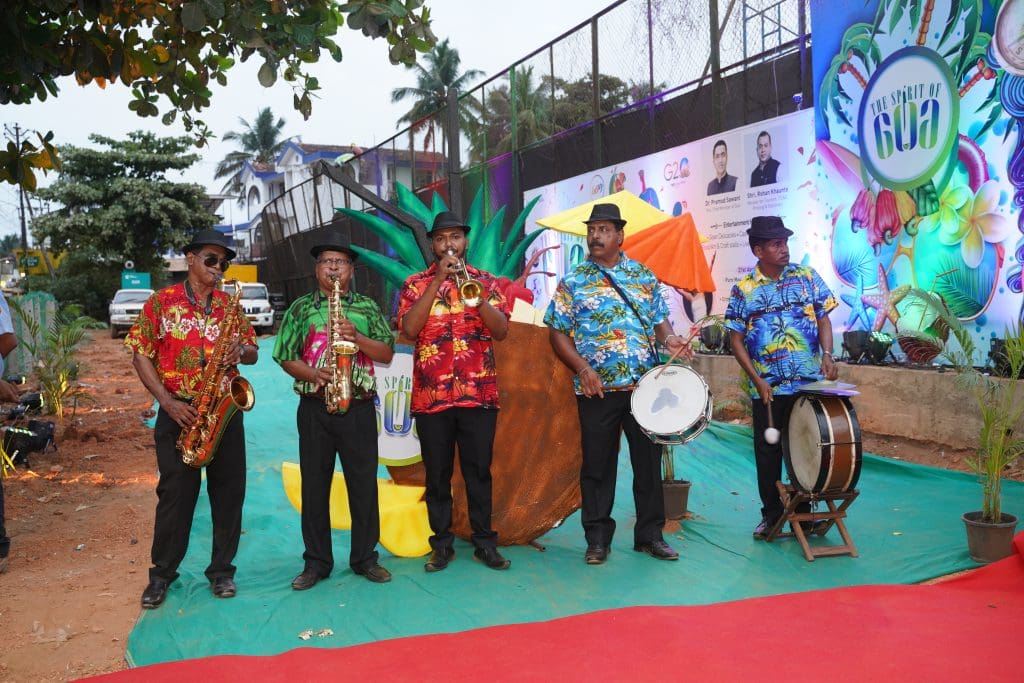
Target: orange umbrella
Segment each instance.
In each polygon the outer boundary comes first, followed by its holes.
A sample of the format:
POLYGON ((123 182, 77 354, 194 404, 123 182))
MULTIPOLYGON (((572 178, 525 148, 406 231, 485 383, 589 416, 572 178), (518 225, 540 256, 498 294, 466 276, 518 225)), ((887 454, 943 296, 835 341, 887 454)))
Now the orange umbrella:
POLYGON ((626 238, 622 247, 629 257, 647 265, 662 282, 679 289, 698 292, 714 292, 716 288, 691 214, 687 213, 651 226, 626 238))

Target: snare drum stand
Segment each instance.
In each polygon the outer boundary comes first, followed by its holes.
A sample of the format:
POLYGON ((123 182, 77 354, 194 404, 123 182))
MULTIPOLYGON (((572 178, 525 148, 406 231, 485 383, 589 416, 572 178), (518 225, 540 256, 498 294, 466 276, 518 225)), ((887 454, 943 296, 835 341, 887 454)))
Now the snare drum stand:
POLYGON ((859 490, 812 493, 796 489, 793 485, 776 482, 785 510, 764 538, 769 543, 777 538, 796 537, 801 545, 806 561, 814 561, 815 557, 842 555, 857 557, 858 553, 843 521, 847 516, 846 511, 859 494, 859 490), (834 524, 837 527, 844 543, 837 545, 812 547, 808 542, 807 533, 815 533, 822 538, 834 524), (803 503, 812 503, 823 502, 829 507, 827 511, 797 512, 796 508, 803 503), (815 528, 809 532, 803 529, 801 522, 811 522, 815 528), (792 531, 783 532, 786 523, 790 523, 792 531), (842 501, 837 507, 836 501, 842 501))

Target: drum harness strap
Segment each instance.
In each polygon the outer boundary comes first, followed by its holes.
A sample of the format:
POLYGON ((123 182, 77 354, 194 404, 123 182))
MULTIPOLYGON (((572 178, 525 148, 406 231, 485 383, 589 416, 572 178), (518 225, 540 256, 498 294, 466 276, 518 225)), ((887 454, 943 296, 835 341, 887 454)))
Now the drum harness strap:
POLYGON ((645 338, 652 352, 653 362, 657 363, 660 358, 651 340, 652 335, 648 334, 646 325, 642 317, 635 306, 613 279, 608 272, 596 264, 593 265, 600 271, 606 280, 617 293, 622 300, 627 304, 637 318, 645 335, 645 338))

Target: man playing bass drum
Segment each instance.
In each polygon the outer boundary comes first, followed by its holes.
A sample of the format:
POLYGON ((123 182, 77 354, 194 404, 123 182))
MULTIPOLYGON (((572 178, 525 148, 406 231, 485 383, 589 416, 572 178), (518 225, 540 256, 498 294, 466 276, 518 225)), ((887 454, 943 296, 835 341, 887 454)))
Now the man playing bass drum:
MULTIPOLYGON (((177 570, 186 553, 203 470, 185 464, 176 443, 181 432, 195 424, 197 412, 190 402, 199 392, 202 374, 218 339, 230 298, 217 287, 235 254, 224 235, 214 230, 201 230, 184 249, 188 270, 186 281, 153 293, 124 341, 133 352, 133 364, 144 386, 160 404, 154 434, 159 474, 149 582, 142 595, 142 608, 153 609, 163 604, 169 586, 179 575, 177 570)), ((239 544, 246 475, 245 435, 241 410, 229 420, 213 461, 205 468, 213 528, 211 561, 205 571, 215 597, 230 598, 236 594, 234 558, 239 544)), ((226 348, 224 385, 237 375, 236 364, 255 364, 258 356, 255 333, 244 315, 238 318, 238 337, 226 348)))
POLYGON ((307 590, 331 574, 334 564, 329 510, 330 494, 336 459, 340 456, 348 496, 352 525, 349 565, 354 572, 377 584, 391 581, 391 574, 378 563, 377 545, 380 531, 377 482, 378 450, 375 403, 376 385, 373 362, 389 363, 393 355, 394 338, 376 302, 351 290, 356 254, 337 231, 329 231, 309 252, 315 260, 316 289, 296 299, 284 314, 272 357, 294 379, 293 388, 300 397, 296 416, 299 438, 302 504, 301 523, 304 546, 304 569, 291 582, 293 590, 307 590), (332 343, 357 348, 345 365, 347 376, 339 376, 332 364, 332 343), (345 392, 333 392, 335 382, 348 384, 345 392), (334 393, 346 394, 347 399, 340 403, 334 393))

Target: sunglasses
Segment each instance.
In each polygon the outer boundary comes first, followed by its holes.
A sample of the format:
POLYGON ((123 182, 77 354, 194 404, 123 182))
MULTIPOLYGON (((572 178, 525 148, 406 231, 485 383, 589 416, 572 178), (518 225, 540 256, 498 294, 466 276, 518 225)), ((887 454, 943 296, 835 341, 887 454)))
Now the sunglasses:
POLYGON ((203 259, 203 264, 207 267, 213 267, 218 266, 223 273, 228 269, 231 263, 230 259, 222 259, 214 254, 208 254, 203 259))

